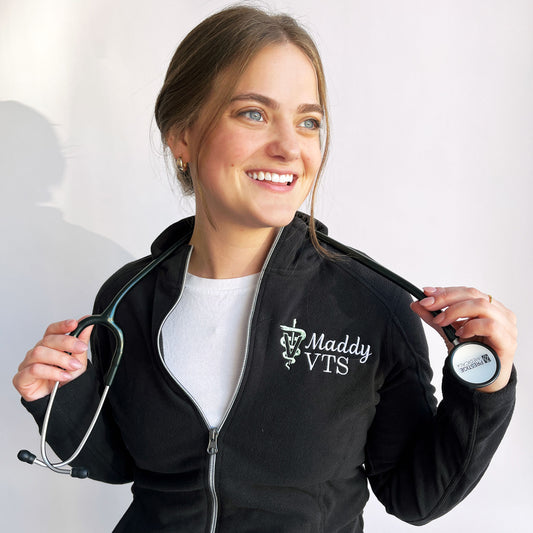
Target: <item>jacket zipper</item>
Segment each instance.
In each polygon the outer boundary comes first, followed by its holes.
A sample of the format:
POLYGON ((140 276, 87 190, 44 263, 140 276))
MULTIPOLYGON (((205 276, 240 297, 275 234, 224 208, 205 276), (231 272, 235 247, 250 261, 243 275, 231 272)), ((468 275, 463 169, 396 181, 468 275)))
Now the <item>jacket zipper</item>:
POLYGON ((211 497, 212 510, 211 523, 209 533, 215 533, 218 516, 218 498, 215 485, 216 463, 216 456, 218 452, 218 437, 223 426, 233 406, 240 389, 248 359, 249 343, 251 335, 251 325, 253 316, 255 311, 257 298, 262 280, 267 266, 281 236, 283 229, 281 227, 271 247, 261 270, 255 291, 248 321, 245 353, 243 362, 237 385, 229 404, 220 423, 219 427, 211 427, 203 411, 193 396, 179 381, 172 373, 167 366, 161 350, 161 335, 163 327, 168 317, 173 311, 179 303, 184 289, 184 281, 188 268, 193 249, 191 246, 187 259, 180 292, 176 301, 161 323, 158 331, 157 340, 157 345, 159 357, 167 371, 178 385, 189 398, 200 414, 209 432, 207 451, 209 457, 208 470, 208 486, 211 497))
POLYGON ((208 484, 212 502, 212 512, 210 530, 211 533, 215 532, 218 515, 218 499, 215 487, 215 475, 216 455, 218 451, 218 438, 219 430, 216 428, 211 428, 209 432, 209 442, 207 452, 209 455, 208 480, 208 484))

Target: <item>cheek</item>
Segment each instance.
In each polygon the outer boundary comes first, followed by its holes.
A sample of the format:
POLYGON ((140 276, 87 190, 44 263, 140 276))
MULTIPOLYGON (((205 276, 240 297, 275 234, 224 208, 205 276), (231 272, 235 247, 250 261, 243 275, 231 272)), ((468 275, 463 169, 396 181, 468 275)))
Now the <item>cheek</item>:
POLYGON ((302 157, 303 160, 308 172, 313 174, 313 178, 316 177, 316 173, 317 173, 321 163, 322 159, 322 154, 319 146, 313 144, 307 152, 302 157))
POLYGON ((210 154, 205 159, 203 166, 211 168, 226 169, 238 167, 246 161, 254 152, 254 145, 249 136, 241 135, 236 135, 234 132, 225 134, 221 134, 211 139, 209 145, 205 147, 205 154, 210 154))

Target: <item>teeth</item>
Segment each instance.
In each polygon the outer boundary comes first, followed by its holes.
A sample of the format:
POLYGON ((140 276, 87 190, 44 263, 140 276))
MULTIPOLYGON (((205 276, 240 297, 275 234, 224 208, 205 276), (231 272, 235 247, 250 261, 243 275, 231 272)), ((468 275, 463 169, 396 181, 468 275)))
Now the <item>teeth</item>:
POLYGON ((271 172, 266 172, 261 171, 257 172, 247 172, 247 175, 251 178, 255 180, 262 181, 270 181, 276 183, 284 183, 289 184, 293 182, 294 176, 293 174, 279 174, 271 172))

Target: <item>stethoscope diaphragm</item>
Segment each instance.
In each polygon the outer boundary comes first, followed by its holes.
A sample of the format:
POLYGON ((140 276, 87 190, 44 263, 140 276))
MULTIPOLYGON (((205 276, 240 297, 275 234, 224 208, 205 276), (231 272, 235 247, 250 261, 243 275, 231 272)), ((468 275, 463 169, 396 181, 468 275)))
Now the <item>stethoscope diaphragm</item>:
POLYGON ((481 388, 489 385, 498 377, 500 370, 500 361, 495 351, 487 345, 473 341, 467 341, 456 345, 450 353, 447 359, 447 363, 450 370, 459 381, 470 388, 481 388))

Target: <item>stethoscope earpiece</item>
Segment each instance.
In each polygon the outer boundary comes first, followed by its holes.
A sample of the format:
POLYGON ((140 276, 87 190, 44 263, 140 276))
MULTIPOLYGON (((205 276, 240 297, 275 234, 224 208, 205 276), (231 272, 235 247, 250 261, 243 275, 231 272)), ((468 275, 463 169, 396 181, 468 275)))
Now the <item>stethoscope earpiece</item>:
POLYGON ((82 479, 88 478, 89 472, 86 468, 82 467, 72 467, 72 468, 70 473, 71 477, 82 479))
POLYGON ((29 464, 33 464, 36 458, 36 456, 27 450, 20 450, 17 455, 17 457, 20 461, 25 462, 29 464))
MULTIPOLYGON (((20 450, 17 455, 17 457, 20 461, 25 462, 29 464, 33 464, 35 463, 41 466, 47 466, 47 464, 37 459, 34 454, 27 450, 20 450)), ((86 468, 82 467, 71 467, 70 470, 61 470, 60 473, 67 473, 71 475, 71 477, 83 479, 88 477, 89 472, 86 468)), ((58 468, 53 471, 59 472, 58 468)), ((57 467, 57 464, 52 466, 57 467)))

